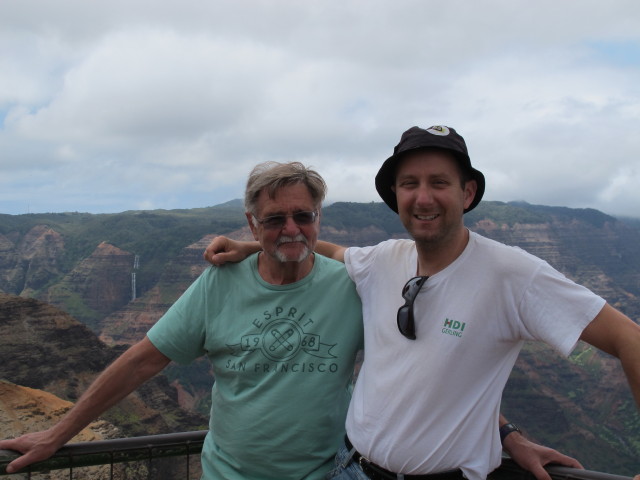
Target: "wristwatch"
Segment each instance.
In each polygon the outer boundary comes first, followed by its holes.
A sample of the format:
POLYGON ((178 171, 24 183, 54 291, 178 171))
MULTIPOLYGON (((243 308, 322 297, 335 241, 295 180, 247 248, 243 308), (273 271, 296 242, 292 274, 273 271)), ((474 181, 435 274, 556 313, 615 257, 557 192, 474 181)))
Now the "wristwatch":
POLYGON ((522 433, 520 429, 513 423, 507 423, 505 424, 499 428, 501 443, 504 443, 504 439, 511 433, 513 432, 517 432, 522 433))

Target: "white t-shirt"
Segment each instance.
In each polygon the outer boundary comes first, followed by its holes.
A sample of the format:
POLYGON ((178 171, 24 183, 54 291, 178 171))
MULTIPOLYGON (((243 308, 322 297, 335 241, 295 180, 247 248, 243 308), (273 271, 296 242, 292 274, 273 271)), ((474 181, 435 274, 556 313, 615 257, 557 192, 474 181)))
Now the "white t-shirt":
POLYGON ((585 288, 573 283, 542 260, 518 248, 504 245, 471 232, 467 248, 452 264, 426 281, 414 303, 417 340, 408 340, 397 330, 397 309, 405 303, 400 293, 406 281, 417 274, 417 254, 414 241, 390 240, 373 247, 349 248, 344 256, 347 269, 362 300, 365 331, 365 359, 356 384, 346 423, 349 438, 357 450, 376 464, 395 472, 421 475, 460 467, 469 479, 482 479, 500 464, 501 456, 498 422, 501 394, 524 340, 542 340, 566 356, 573 350, 582 331, 604 306, 605 301, 585 288))

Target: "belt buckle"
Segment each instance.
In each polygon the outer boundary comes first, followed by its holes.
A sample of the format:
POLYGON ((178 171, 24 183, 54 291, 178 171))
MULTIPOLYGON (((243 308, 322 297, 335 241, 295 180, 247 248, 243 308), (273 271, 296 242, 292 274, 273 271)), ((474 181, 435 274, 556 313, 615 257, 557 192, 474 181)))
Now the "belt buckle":
POLYGON ((364 456, 360 455, 359 460, 358 458, 358 463, 363 472, 369 479, 374 480, 384 480, 388 477, 380 473, 373 468, 374 464, 364 456))
POLYGON ((360 467, 367 477, 374 479, 376 477, 372 477, 373 472, 374 473, 371 469, 371 462, 365 457, 361 455, 360 456, 358 460, 358 463, 360 467))

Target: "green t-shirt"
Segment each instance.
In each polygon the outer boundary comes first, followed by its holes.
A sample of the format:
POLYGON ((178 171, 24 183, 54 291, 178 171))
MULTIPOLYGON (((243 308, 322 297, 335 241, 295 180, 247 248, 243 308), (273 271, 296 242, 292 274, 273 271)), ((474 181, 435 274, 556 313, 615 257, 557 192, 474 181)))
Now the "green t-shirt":
POLYGON ((310 274, 295 284, 270 285, 257 274, 257 253, 240 263, 208 268, 148 332, 149 339, 163 354, 180 363, 188 363, 205 354, 212 363, 215 376, 209 430, 202 453, 203 479, 322 479, 331 468, 334 455, 344 436, 344 422, 350 398, 349 389, 356 354, 363 345, 361 302, 343 264, 316 254, 314 266, 310 274))

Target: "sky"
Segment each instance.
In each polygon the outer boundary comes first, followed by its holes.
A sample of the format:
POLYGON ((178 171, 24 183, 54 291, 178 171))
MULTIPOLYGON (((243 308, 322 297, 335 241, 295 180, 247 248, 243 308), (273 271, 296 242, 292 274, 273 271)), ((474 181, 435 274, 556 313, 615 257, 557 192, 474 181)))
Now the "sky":
POLYGON ((405 130, 413 126, 448 125, 465 137, 473 165, 484 173, 487 181, 485 200, 597 209, 612 215, 640 217, 640 3, 636 0, 451 0, 446 2, 430 0, 1 0, 0 5, 0 214, 59 212, 115 213, 124 211, 207 207, 242 197, 246 178, 253 165, 266 161, 299 161, 320 171, 329 186, 327 201, 380 202, 374 187, 374 176, 405 130))

